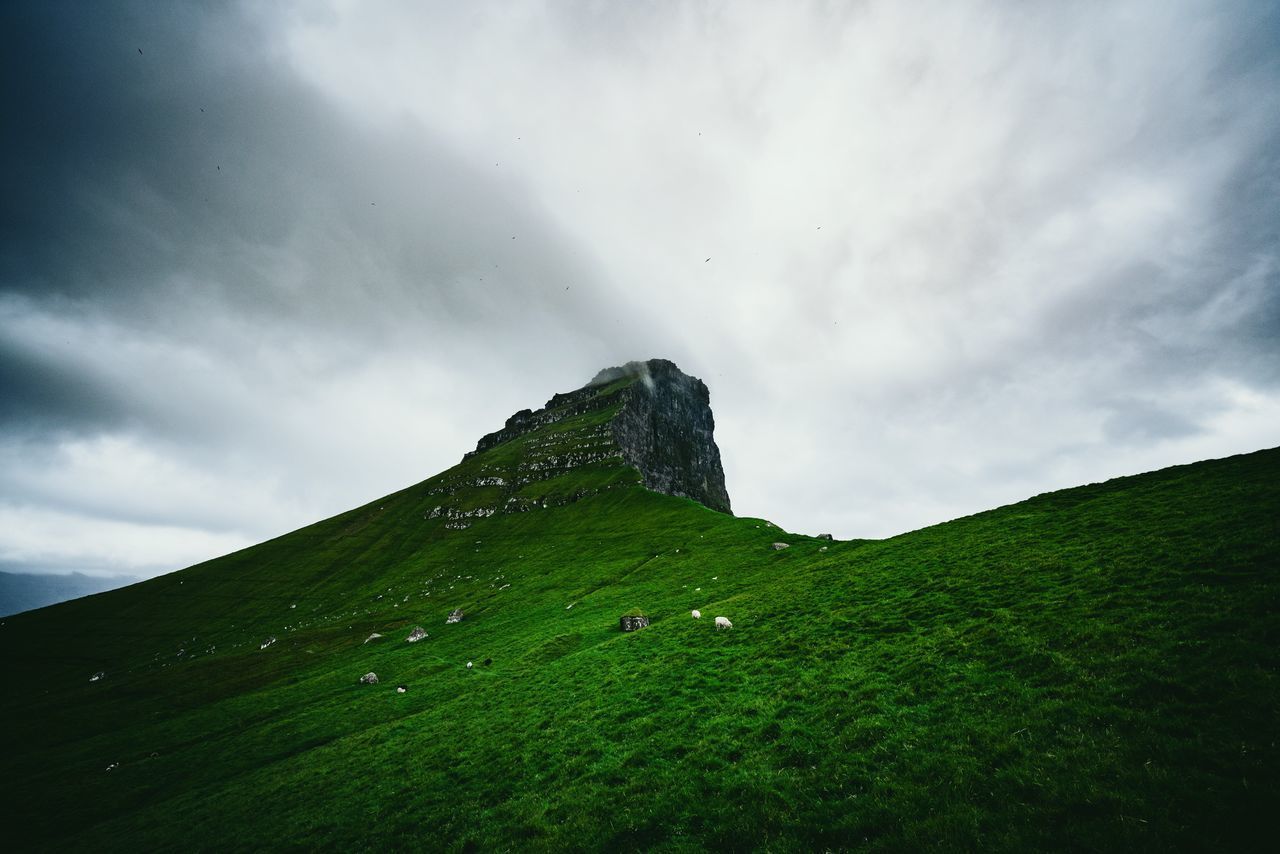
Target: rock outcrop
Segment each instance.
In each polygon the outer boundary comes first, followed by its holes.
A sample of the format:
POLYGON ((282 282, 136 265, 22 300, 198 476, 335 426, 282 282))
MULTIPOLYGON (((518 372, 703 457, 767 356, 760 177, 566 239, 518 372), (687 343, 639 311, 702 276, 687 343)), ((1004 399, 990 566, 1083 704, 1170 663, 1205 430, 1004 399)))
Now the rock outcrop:
MULTIPOLYGON (((626 461, 640 471, 646 487, 665 494, 691 498, 714 510, 730 513, 731 508, 718 447, 713 439, 714 424, 708 387, 701 380, 684 374, 669 360, 650 360, 600 372, 607 376, 616 371, 635 376, 637 380, 627 387, 626 402, 612 422, 613 433, 626 461)), ((599 374, 594 382, 601 382, 599 374)))
MULTIPOLYGON (((731 510, 719 451, 714 439, 714 424, 708 387, 700 379, 687 375, 669 360, 655 359, 604 369, 581 389, 553 396, 541 410, 520 410, 508 419, 502 429, 483 437, 465 460, 525 436, 541 428, 593 412, 609 412, 608 422, 579 432, 570 451, 532 456, 519 467, 514 484, 498 474, 480 478, 469 486, 520 486, 534 478, 548 478, 580 466, 616 459, 638 471, 645 487, 665 494, 693 499, 712 509, 730 514, 731 510)), ((465 527, 471 518, 480 516, 476 509, 461 512, 442 505, 427 515, 447 518, 446 526, 465 527)))

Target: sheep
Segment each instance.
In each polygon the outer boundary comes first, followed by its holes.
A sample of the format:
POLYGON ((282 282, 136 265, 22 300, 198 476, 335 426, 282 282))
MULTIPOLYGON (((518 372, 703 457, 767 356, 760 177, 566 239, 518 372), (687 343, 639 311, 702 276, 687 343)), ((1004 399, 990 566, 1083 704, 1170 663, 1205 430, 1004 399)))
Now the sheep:
POLYGON ((691 612, 693 619, 701 619, 701 614, 699 610, 694 609, 691 612))
POLYGON ((717 630, 723 628, 733 629, 733 625, 727 617, 719 616, 715 618, 715 623, 717 630))

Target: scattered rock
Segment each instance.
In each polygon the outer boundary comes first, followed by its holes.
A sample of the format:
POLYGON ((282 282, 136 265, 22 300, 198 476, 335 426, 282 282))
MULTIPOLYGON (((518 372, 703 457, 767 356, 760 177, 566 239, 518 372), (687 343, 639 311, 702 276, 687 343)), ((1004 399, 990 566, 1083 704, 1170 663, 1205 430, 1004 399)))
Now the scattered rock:
POLYGON ((379 681, 377 675, 373 672, 369 672, 360 678, 359 683, 362 684, 378 684, 379 681))
POLYGON ((99 671, 92 675, 89 680, 91 682, 95 682, 105 678, 105 672, 99 671))
POLYGON ((772 545, 773 550, 779 551, 784 549, 789 548, 789 544, 780 542, 774 542, 772 545))
POLYGON ((448 616, 446 620, 447 625, 460 622, 464 617, 464 612, 460 609, 454 609, 448 616))
POLYGON ((264 649, 275 643, 277 639, 273 636, 269 636, 268 638, 263 641, 260 645, 260 649, 264 649))
POLYGON ((366 645, 368 642, 384 637, 379 633, 375 632, 370 635, 364 642, 366 645))
POLYGON ((649 626, 649 617, 641 615, 629 615, 620 617, 620 629, 624 632, 631 632, 649 626))
POLYGON ((407 642, 413 643, 428 637, 428 634, 424 628, 420 626, 416 626, 410 633, 407 638, 407 642))

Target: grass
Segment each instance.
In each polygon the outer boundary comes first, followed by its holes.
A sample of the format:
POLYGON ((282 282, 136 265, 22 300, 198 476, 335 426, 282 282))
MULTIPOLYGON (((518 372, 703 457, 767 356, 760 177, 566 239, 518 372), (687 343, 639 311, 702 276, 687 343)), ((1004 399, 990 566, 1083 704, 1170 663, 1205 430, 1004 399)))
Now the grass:
POLYGON ((0 797, 20 820, 7 834, 25 849, 387 848, 637 850, 743 849, 1254 849, 1271 843, 1279 787, 1276 740, 1280 694, 1280 450, 1271 450, 1068 490, 882 541, 830 542, 785 533, 762 520, 731 517, 641 488, 636 472, 604 459, 518 489, 528 511, 469 518, 470 528, 448 529, 433 507, 483 508, 507 494, 477 479, 518 476, 522 460, 588 448, 608 409, 546 427, 382 500, 236 554, 142 584, 5 619, 0 627, 4 685, 0 797), (620 633, 617 618, 636 610, 652 619, 643 631, 620 633), (420 623, 431 636, 412 645, 404 637, 420 623), (379 686, 356 684, 367 670, 379 674, 379 686), (733 630, 715 631, 716 615, 729 616, 733 630), (444 624, 456 606, 467 618, 444 624))

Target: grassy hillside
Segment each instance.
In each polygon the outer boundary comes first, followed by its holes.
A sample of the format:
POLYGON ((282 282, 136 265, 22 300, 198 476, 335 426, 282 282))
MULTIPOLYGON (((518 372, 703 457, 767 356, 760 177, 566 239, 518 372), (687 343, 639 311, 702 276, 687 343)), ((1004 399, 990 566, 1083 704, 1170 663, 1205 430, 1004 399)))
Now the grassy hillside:
POLYGON ((30 848, 175 849, 269 847, 499 849, 881 848, 1252 848, 1268 842, 1280 786, 1277 758, 1280 644, 1280 450, 1271 450, 1068 490, 883 541, 825 543, 641 489, 634 471, 604 458, 512 493, 528 511, 469 517, 460 531, 436 507, 492 507, 492 478, 509 478, 530 455, 587 444, 608 409, 565 421, 477 456, 438 477, 328 521, 178 574, 3 620, 0 795, 14 817, 5 833, 30 848), (648 629, 621 634, 617 618, 636 609, 653 619, 648 629), (420 643, 404 641, 415 624, 430 632, 420 643), (729 616, 735 628, 717 632, 714 616, 729 616), (446 626, 446 614, 460 606, 467 618, 446 626), (371 670, 380 684, 357 684, 371 670))

